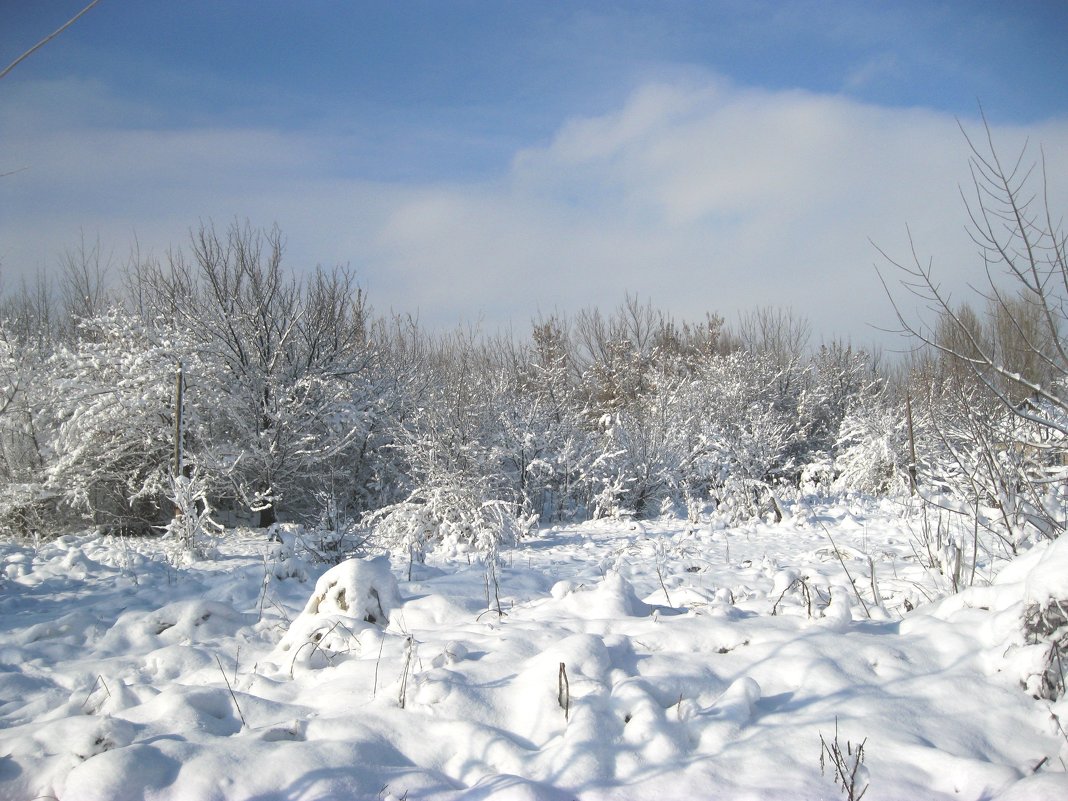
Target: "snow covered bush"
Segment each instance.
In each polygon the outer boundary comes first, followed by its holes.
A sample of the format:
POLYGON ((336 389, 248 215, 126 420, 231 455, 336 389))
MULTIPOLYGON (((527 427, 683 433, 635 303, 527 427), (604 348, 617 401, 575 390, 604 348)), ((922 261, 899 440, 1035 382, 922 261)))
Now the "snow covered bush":
POLYGON ((32 539, 47 536, 50 527, 55 521, 55 508, 58 497, 36 484, 8 484, 0 487, 0 536, 10 536, 22 539, 32 539))
POLYGON ((82 337, 74 346, 60 348, 53 358, 49 401, 53 422, 49 432, 50 458, 46 467, 47 487, 60 495, 66 505, 97 525, 147 532, 166 521, 173 447, 175 349, 155 332, 117 309, 104 316, 82 322, 82 337))
POLYGON ((1042 671, 1032 677, 1029 689, 1038 697, 1056 700, 1064 695, 1068 678, 1068 596, 1060 598, 1050 598, 1042 603, 1031 603, 1026 607, 1023 622, 1028 642, 1047 648, 1042 671))
POLYGON ((1056 702, 1060 707, 1064 705, 1068 661, 1068 539, 1062 537, 1056 540, 1039 542, 1027 552, 1003 564, 1001 569, 989 584, 976 584, 917 611, 916 618, 908 622, 908 627, 923 628, 931 618, 951 622, 973 617, 979 609, 988 617, 981 625, 982 634, 976 634, 987 650, 985 657, 994 672, 1007 674, 1033 698, 1056 702))
POLYGON ((261 599, 265 598, 267 586, 274 580, 283 580, 294 578, 303 583, 308 577, 308 566, 299 553, 307 551, 302 545, 304 532, 300 524, 277 523, 268 529, 267 539, 268 543, 265 556, 265 566, 264 589, 261 599))
POLYGON ((700 377, 706 395, 705 422, 718 474, 710 477, 722 511, 735 519, 746 519, 770 513, 778 520, 782 517, 781 493, 788 487, 796 465, 792 453, 804 433, 799 427, 793 378, 788 372, 784 373, 767 354, 734 352, 711 361, 700 377))
POLYGON ((1044 420, 1012 412, 980 389, 950 376, 935 387, 919 413, 917 423, 918 477, 920 498, 939 515, 946 514, 960 518, 955 527, 971 532, 964 550, 975 550, 994 559, 1011 558, 1037 540, 1058 537, 1068 524, 1063 492, 1064 480, 1068 473, 1064 465, 1064 434, 1044 420))
POLYGON ((533 520, 516 518, 509 503, 487 497, 477 481, 465 482, 459 480, 430 486, 416 491, 407 500, 372 512, 364 522, 373 527, 377 543, 412 562, 422 562, 429 547, 438 547, 448 553, 474 553, 488 562, 496 560, 500 547, 513 544, 528 530, 533 520))
POLYGON ((164 529, 164 536, 172 542, 172 561, 176 563, 192 561, 210 554, 214 547, 214 541, 223 531, 223 527, 213 520, 204 485, 195 472, 190 476, 179 476, 172 478, 170 496, 175 512, 174 516, 164 529))
POLYGON ((307 615, 340 615, 383 626, 388 624, 390 611, 401 604, 398 587, 390 569, 390 563, 388 557, 377 557, 370 559, 356 559, 348 560, 329 570, 320 577, 303 611, 307 615))
POLYGON ((498 548, 513 543, 537 518, 537 513, 526 511, 529 505, 517 481, 517 474, 525 474, 539 447, 532 443, 530 452, 524 451, 525 438, 503 442, 502 423, 510 418, 519 400, 504 376, 495 371, 485 344, 462 332, 442 342, 439 348, 423 354, 424 385, 419 395, 409 401, 419 405, 409 409, 405 426, 397 431, 391 449, 403 455, 407 471, 408 494, 402 500, 370 512, 362 523, 373 530, 377 544, 413 563, 421 561, 429 547, 438 547, 450 553, 476 554, 495 575, 498 548))
POLYGON ((908 486, 908 446, 905 414, 891 405, 886 393, 864 397, 847 413, 842 421, 835 444, 834 470, 837 474, 834 485, 837 489, 855 491, 872 495, 897 494, 908 486))
POLYGON ((440 522, 434 515, 429 504, 408 500, 376 510, 368 515, 364 522, 374 530, 375 541, 394 554, 402 557, 409 563, 408 572, 410 577, 412 564, 424 562, 429 548, 439 539, 440 522))
POLYGON ((643 518, 655 517, 664 505, 684 504, 694 487, 702 482, 694 475, 708 450, 708 439, 701 430, 696 398, 686 378, 661 370, 651 370, 647 376, 648 391, 618 412, 604 415, 599 422, 598 457, 584 472, 594 494, 593 517, 620 516, 643 518))
POLYGON ((304 526, 297 526, 300 532, 299 539, 303 550, 317 562, 335 564, 353 557, 360 552, 368 537, 368 530, 351 517, 348 511, 343 510, 333 494, 319 496, 321 510, 317 520, 304 526))

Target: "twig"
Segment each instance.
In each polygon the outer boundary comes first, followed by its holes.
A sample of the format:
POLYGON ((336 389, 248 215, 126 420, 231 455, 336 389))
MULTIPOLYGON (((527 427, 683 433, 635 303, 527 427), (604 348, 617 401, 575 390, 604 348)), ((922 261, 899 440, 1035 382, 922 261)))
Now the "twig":
POLYGON ((308 639, 299 646, 294 653, 291 661, 289 675, 290 679, 294 679, 295 665, 300 654, 306 646, 311 646, 313 655, 317 649, 323 653, 328 665, 330 662, 330 655, 322 648, 320 644, 326 637, 330 635, 339 624, 340 621, 333 623, 333 626, 323 634, 318 629, 313 635, 313 639, 308 639))
MULTIPOLYGON (((871 619, 871 614, 869 609, 858 590, 856 584, 845 563, 838 548, 833 539, 828 528, 818 516, 813 513, 811 507, 809 507, 809 516, 822 528, 834 551, 849 580, 855 595, 865 612, 868 619, 871 619)), ((874 600, 878 604, 878 597, 874 600)))
POLYGON ((414 649, 414 639, 412 635, 408 635, 406 641, 406 656, 401 681, 398 700, 401 709, 405 709, 407 686, 414 649))
POLYGON ((263 553, 263 559, 264 573, 258 605, 258 621, 263 619, 263 610, 267 592, 270 584, 270 568, 266 549, 263 553))
MULTIPOLYGON (((1048 707, 1051 718, 1064 738, 1067 743, 1068 741, 1068 733, 1062 725, 1059 717, 1053 710, 1052 704, 1048 704, 1048 707)), ((1064 760, 1060 759, 1063 768, 1065 765, 1064 760)))
POLYGON ((372 700, 376 698, 379 672, 383 651, 384 650, 385 636, 380 636, 380 647, 375 667, 372 691, 372 700))
POLYGON ((849 580, 855 595, 862 606, 867 617, 871 620, 871 614, 867 605, 858 590, 856 584, 847 567, 841 554, 829 532, 824 525, 825 534, 831 543, 835 553, 849 580))
POLYGON ((875 567, 873 558, 869 554, 868 561, 870 573, 870 581, 873 594, 873 602, 878 606, 881 602, 881 594, 879 590, 875 567))
POLYGON ((794 579, 790 584, 785 587, 779 597, 773 604, 771 615, 776 617, 777 613, 777 608, 789 590, 794 587, 798 580, 799 579, 794 579))
POLYGON ((569 720, 570 698, 569 680, 567 675, 565 662, 559 663, 558 684, 558 702, 560 707, 564 709, 565 713, 565 721, 569 720))
POLYGON ((860 771, 863 764, 866 739, 856 746, 847 740, 847 749, 844 755, 840 747, 838 732, 838 720, 836 715, 835 722, 835 734, 832 743, 828 744, 820 732, 821 751, 820 760, 821 773, 825 771, 827 756, 833 765, 835 785, 841 782, 841 788, 848 801, 860 801, 870 786, 860 771), (864 786, 858 790, 857 785, 860 780, 864 780, 864 786))
POLYGON ((229 691, 242 723, 243 728, 248 728, 248 725, 235 694, 223 667, 219 657, 216 653, 216 660, 225 683, 229 691))
POLYGON ((656 573, 665 596, 665 599, 668 607, 672 607, 673 605, 670 599, 667 588, 664 581, 659 562, 659 560, 656 566, 656 573))
POLYGON ((778 606, 788 592, 796 587, 800 589, 806 600, 808 617, 812 617, 812 601, 810 592, 807 583, 807 576, 798 576, 785 588, 773 605, 771 615, 776 617, 778 606))
POLYGON ((103 679, 102 674, 98 674, 98 675, 81 706, 81 710, 85 708, 96 689, 98 683, 105 689, 105 691, 110 699, 112 696, 109 689, 103 679))

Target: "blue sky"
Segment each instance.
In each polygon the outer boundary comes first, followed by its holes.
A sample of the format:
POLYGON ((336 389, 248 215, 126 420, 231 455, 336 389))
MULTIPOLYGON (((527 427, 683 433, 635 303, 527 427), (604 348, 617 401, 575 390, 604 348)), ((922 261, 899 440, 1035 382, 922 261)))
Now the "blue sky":
MULTIPOLYGON (((952 283, 963 283, 973 263, 956 186, 967 179, 967 156, 956 120, 974 129, 979 99, 1006 149, 1041 142, 1053 167, 1064 168, 1068 138, 1068 2, 900 2, 204 2, 104 1, 0 83, 0 173, 18 171, 0 179, 0 270, 8 285, 34 270, 50 270, 83 233, 123 263, 135 236, 144 252, 160 255, 203 219, 279 225, 288 237, 290 266, 351 264, 379 309, 418 313, 431 326, 475 321, 522 330, 538 311, 615 306, 629 290, 682 317, 729 316, 757 304, 789 305, 811 318, 818 333, 872 339, 867 323, 887 324, 889 309, 874 274, 872 240, 903 254, 906 222, 952 283)), ((80 0, 7 3, 0 12, 0 61, 5 64, 80 9, 80 0)), ((1055 200, 1067 189, 1052 170, 1055 200)))

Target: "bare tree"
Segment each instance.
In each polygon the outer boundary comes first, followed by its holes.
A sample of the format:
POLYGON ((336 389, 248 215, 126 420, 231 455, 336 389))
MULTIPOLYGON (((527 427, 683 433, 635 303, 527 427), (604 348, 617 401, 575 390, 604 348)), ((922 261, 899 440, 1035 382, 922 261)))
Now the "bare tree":
POLYGON ((1026 522, 1051 537, 1065 530, 1065 514, 1052 495, 1063 475, 1064 438, 1068 435, 1068 357, 1064 334, 1068 310, 1068 266, 1065 232, 1050 203, 1044 153, 1035 163, 1028 160, 1026 144, 1013 161, 1002 160, 984 116, 984 138, 978 141, 963 132, 970 151, 971 185, 962 194, 981 264, 980 315, 971 304, 955 304, 937 279, 931 263, 920 260, 910 234, 910 260, 895 260, 879 250, 896 272, 896 282, 879 273, 903 331, 936 356, 943 369, 931 377, 945 387, 928 387, 930 398, 955 398, 958 421, 946 417, 946 407, 934 412, 935 431, 952 454, 976 504, 985 503, 1004 514, 1010 509, 1015 523, 1026 522), (928 316, 908 314, 899 298, 901 290, 923 301, 928 316), (1012 476, 1005 475, 1005 464, 1011 465, 1012 476))
POLYGON ((985 289, 979 293, 987 305, 989 325, 983 325, 969 305, 955 306, 936 278, 931 262, 921 262, 910 234, 911 258, 906 263, 879 251, 898 274, 898 285, 922 300, 934 318, 918 319, 905 313, 887 277, 879 273, 903 331, 950 360, 964 366, 1009 409, 1031 421, 1068 434, 1068 355, 1063 334, 1068 313, 1068 263, 1065 233, 1048 202, 1048 179, 1043 155, 1037 165, 1026 163, 1026 146, 1013 162, 1004 162, 996 150, 989 125, 985 124, 985 147, 981 147, 965 133, 971 155, 972 193, 963 195, 970 222, 969 230, 981 256, 985 289), (1033 403, 1022 405, 1016 397, 1022 391, 1033 403))
POLYGON ((803 356, 808 346, 811 332, 809 322, 788 308, 766 306, 757 308, 742 315, 739 324, 739 337, 744 348, 750 351, 768 353, 779 363, 786 364, 803 356))
POLYGON ((88 320, 105 313, 112 303, 108 290, 108 277, 111 267, 111 257, 104 255, 99 237, 88 243, 83 232, 76 247, 66 249, 61 263, 62 273, 60 289, 64 315, 63 323, 69 327, 68 336, 76 336, 78 322, 88 320))

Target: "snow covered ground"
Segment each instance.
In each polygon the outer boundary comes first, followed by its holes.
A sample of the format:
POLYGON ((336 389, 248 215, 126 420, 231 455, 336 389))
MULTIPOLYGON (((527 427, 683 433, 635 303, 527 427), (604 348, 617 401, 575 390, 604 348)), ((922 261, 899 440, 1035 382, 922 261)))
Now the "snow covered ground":
POLYGON ((218 557, 179 571, 168 565, 160 542, 67 537, 39 546, 0 542, 0 798, 72 801, 136 799, 629 799, 832 799, 848 797, 820 745, 839 745, 851 771, 864 744, 852 791, 869 799, 1067 799, 1068 704, 1036 700, 1020 683, 1041 671, 1045 650, 1025 641, 1021 621, 1026 604, 1068 594, 1068 540, 1037 547, 1001 571, 995 583, 924 605, 931 579, 917 563, 906 528, 891 505, 798 507, 790 521, 725 529, 709 523, 604 521, 546 530, 502 555, 499 593, 504 615, 488 610, 486 571, 463 554, 433 556, 407 580, 407 565, 369 561, 328 568, 309 564, 259 532, 239 532, 222 542, 218 557))

